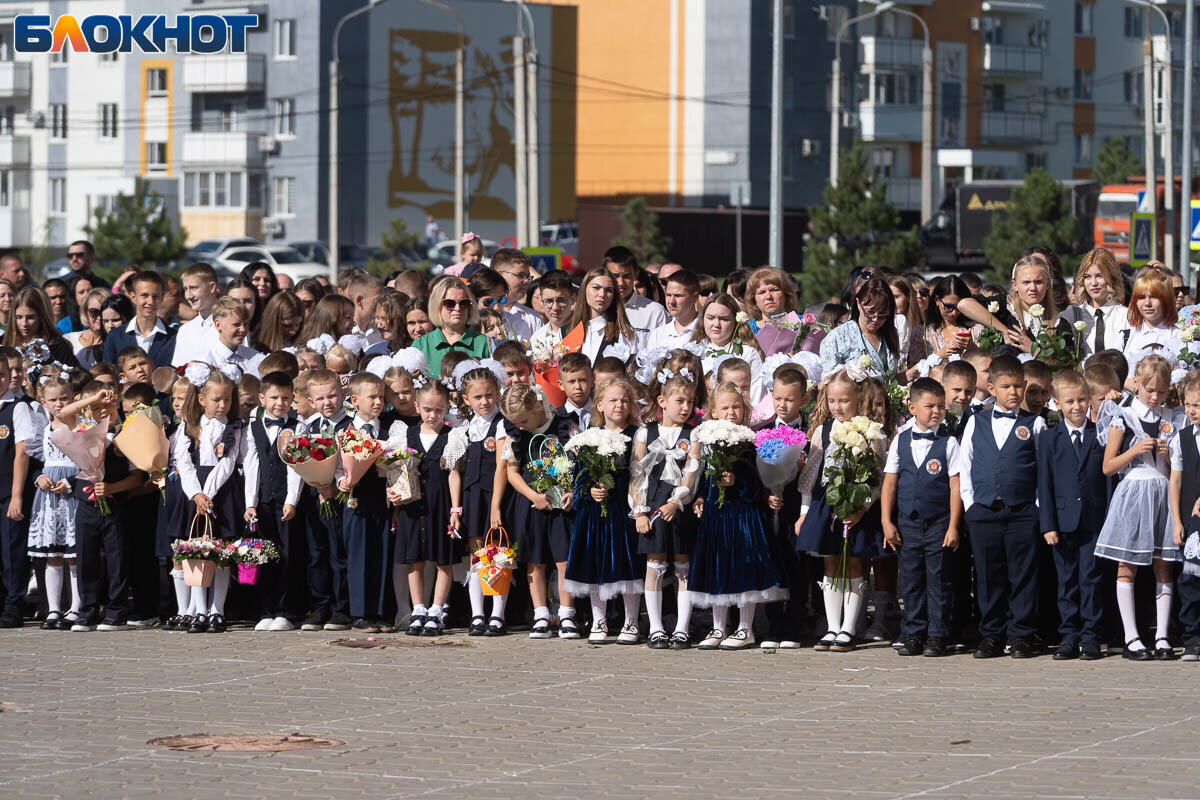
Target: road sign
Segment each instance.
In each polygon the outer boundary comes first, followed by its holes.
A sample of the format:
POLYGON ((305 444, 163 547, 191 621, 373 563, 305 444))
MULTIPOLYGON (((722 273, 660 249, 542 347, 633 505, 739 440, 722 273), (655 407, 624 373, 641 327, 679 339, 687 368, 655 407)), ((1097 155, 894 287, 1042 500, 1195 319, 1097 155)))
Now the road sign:
POLYGON ((1155 216, 1148 213, 1135 212, 1131 214, 1130 241, 1130 266, 1136 269, 1156 258, 1156 243, 1155 216))
POLYGON ((730 184, 730 194, 729 205, 733 207, 746 206, 751 203, 751 181, 732 181, 730 184))
POLYGON ((1190 238, 1190 249, 1194 251, 1200 250, 1200 200, 1193 199, 1190 206, 1191 218, 1190 227, 1191 231, 1190 238))
POLYGON ((561 269, 562 251, 560 247, 554 246, 538 247, 524 248, 524 252, 530 256, 533 262, 533 268, 539 275, 551 270, 561 269))
POLYGON ((1136 210, 1139 212, 1148 212, 1149 210, 1147 199, 1147 191, 1144 189, 1137 191, 1136 196, 1137 199, 1136 204, 1136 210))

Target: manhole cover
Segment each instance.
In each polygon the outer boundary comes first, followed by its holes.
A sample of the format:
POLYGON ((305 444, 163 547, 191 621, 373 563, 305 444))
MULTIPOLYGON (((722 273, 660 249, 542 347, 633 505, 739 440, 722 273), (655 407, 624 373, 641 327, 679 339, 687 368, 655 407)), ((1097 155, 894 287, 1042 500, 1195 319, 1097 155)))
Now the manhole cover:
POLYGON ((449 647, 470 648, 477 647, 475 643, 463 640, 448 639, 439 637, 430 638, 401 636, 399 637, 382 637, 376 638, 372 641, 366 638, 346 638, 333 640, 328 643, 335 646, 364 649, 379 648, 385 649, 412 648, 449 647))
POLYGON ((260 734, 236 735, 191 734, 151 739, 148 744, 179 751, 273 752, 310 749, 339 746, 345 743, 339 740, 307 735, 298 734, 260 734))

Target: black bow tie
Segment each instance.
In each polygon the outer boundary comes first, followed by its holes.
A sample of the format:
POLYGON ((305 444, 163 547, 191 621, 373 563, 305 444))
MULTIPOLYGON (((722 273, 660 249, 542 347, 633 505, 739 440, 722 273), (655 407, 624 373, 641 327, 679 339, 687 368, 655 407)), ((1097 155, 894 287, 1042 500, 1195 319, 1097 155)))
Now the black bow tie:
POLYGON ((263 425, 267 427, 283 427, 287 422, 287 418, 275 418, 263 417, 263 425))
POLYGON ((993 417, 998 418, 1003 418, 1015 420, 1017 417, 1017 413, 1013 412, 993 411, 993 417))
POLYGON ((936 432, 931 431, 923 433, 914 432, 912 434, 912 440, 925 440, 932 441, 936 440, 937 436, 936 432))

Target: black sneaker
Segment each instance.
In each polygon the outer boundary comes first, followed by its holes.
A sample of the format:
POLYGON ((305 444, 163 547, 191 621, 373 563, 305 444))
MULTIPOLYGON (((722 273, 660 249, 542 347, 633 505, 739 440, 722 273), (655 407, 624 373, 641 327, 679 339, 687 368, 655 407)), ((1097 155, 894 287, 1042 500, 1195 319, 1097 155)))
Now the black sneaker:
POLYGON ((98 630, 109 632, 129 630, 129 626, 124 618, 116 617, 105 617, 98 626, 98 630))
POLYGON ((321 611, 314 612, 306 617, 303 621, 300 627, 302 631, 321 631, 331 618, 330 612, 326 609, 321 611))
POLYGON ((380 629, 377 624, 364 618, 360 618, 353 622, 351 630, 356 633, 379 633, 380 629))
POLYGON ((19 628, 23 626, 23 621, 20 615, 14 612, 6 612, 0 615, 0 628, 19 628))
POLYGON ((897 654, 901 656, 916 656, 921 655, 924 649, 923 644, 920 640, 914 637, 905 640, 900 648, 897 649, 897 654))
POLYGON ((941 639, 931 638, 926 643, 921 656, 928 657, 942 657, 947 655, 947 648, 941 639))
POLYGON ((1192 643, 1186 645, 1180 660, 1185 661, 1200 661, 1200 643, 1192 643))
POLYGON ((997 639, 990 637, 985 637, 980 642, 978 647, 972 655, 976 658, 983 659, 1000 657, 1004 655, 1004 643, 997 639))
POLYGON ((99 623, 99 618, 95 615, 80 618, 71 626, 71 631, 76 632, 91 632, 96 631, 99 623))
POLYGON ((323 630, 328 631, 340 631, 351 630, 352 622, 348 615, 340 612, 334 612, 330 614, 328 621, 323 626, 323 630))

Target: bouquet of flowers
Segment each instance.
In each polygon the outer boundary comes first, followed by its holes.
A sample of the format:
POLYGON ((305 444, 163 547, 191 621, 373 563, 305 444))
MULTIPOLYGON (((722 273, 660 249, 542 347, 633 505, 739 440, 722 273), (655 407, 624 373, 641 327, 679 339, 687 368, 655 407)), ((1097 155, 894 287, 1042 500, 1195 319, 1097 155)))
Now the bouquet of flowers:
MULTIPOLYGON (((81 413, 78 417, 76 426, 72 431, 64 428, 52 429, 50 435, 51 441, 80 468, 78 477, 83 480, 95 482, 103 481, 105 469, 105 455, 109 425, 107 420, 99 422, 92 418, 81 413)), ((96 503, 101 514, 108 516, 111 512, 111 508, 104 497, 96 497, 94 486, 88 486, 83 488, 86 498, 96 503)))
MULTIPOLYGON (((594 485, 612 488, 615 484, 613 476, 619 463, 623 461, 630 438, 618 432, 596 427, 593 427, 571 437, 565 447, 566 451, 572 454, 576 465, 584 470, 594 485)), ((601 503, 601 517, 607 516, 607 504, 601 503)))
POLYGON ((229 557, 229 546, 224 540, 204 536, 200 537, 175 540, 171 545, 174 561, 179 564, 184 573, 186 585, 202 587, 211 585, 217 565, 228 562, 229 557))
POLYGON ((479 575, 484 593, 498 596, 507 594, 512 572, 516 566, 517 546, 509 544, 506 532, 501 527, 497 536, 493 535, 496 529, 490 530, 485 539, 484 545, 473 553, 473 567, 479 575))
POLYGON ((1193 343, 1200 341, 1200 303, 1181 308, 1176 326, 1179 330, 1179 336, 1184 345, 1178 356, 1179 364, 1189 370, 1200 366, 1200 354, 1193 347, 1193 343))
POLYGON ((169 464, 170 446, 165 433, 162 415, 158 408, 141 404, 135 404, 113 440, 114 444, 134 467, 147 473, 150 480, 159 484, 162 497, 165 503, 165 481, 170 471, 169 464))
POLYGON ((798 463, 807 443, 807 436, 801 431, 786 424, 758 431, 755 436, 756 461, 760 477, 767 488, 775 495, 780 495, 787 484, 795 479, 798 471, 798 463))
MULTIPOLYGON (((324 488, 333 484, 337 464, 336 433, 330 429, 313 435, 297 436, 285 436, 281 434, 277 440, 277 450, 282 461, 300 476, 305 483, 316 488, 324 488)), ((332 518, 336 510, 333 502, 326 500, 320 503, 320 514, 322 518, 332 518)))
POLYGON ((422 455, 415 450, 406 446, 385 450, 376 464, 392 490, 402 496, 399 505, 414 502, 422 497, 418 468, 422 455))
POLYGON ((338 499, 352 508, 357 508, 357 499, 353 497, 353 488, 384 453, 384 442, 368 437, 357 429, 351 427, 336 435, 337 444, 346 478, 351 488, 346 492, 339 492, 338 499))
POLYGON ((552 405, 559 407, 565 403, 567 397, 558 384, 559 377, 558 364, 562 357, 570 352, 580 351, 586 334, 583 324, 579 324, 566 335, 560 342, 554 343, 544 340, 535 340, 530 344, 529 353, 535 381, 546 394, 552 405))
POLYGON ((240 538, 228 544, 228 559, 237 564, 237 574, 239 583, 246 585, 256 584, 260 566, 279 560, 279 553, 274 543, 269 540, 254 538, 240 538))
POLYGON ((902 423, 907 417, 909 393, 909 386, 900 384, 893 376, 885 379, 889 410, 895 419, 902 423))
MULTIPOLYGON (((723 473, 731 471, 734 466, 746 453, 748 447, 753 446, 756 440, 755 433, 748 427, 723 420, 706 420, 696 427, 694 438, 703 446, 703 453, 707 466, 705 474, 716 479, 723 473)), ((724 505, 727 487, 719 485, 718 508, 724 505)))
POLYGON ((571 497, 573 462, 566 455, 562 444, 555 438, 542 435, 531 440, 528 467, 534 478, 528 483, 534 491, 545 495, 553 509, 562 509, 567 498, 571 497), (535 446, 537 455, 534 459, 535 446))
POLYGON ((977 343, 980 348, 986 350, 990 350, 1004 344, 1004 339, 1002 334, 994 327, 990 323, 994 321, 992 316, 999 311, 999 302, 993 301, 988 304, 987 309, 989 316, 989 324, 978 338, 977 343))
POLYGON ((1068 350, 1066 337, 1055 328, 1048 325, 1043 321, 1044 309, 1040 304, 1033 304, 1028 310, 1029 315, 1038 321, 1038 330, 1034 338, 1031 355, 1054 368, 1066 368, 1071 366, 1072 362, 1071 354, 1068 350))
MULTIPOLYGON (((827 481, 826 502, 838 519, 844 520, 863 510, 869 501, 873 488, 880 483, 881 463, 871 443, 886 439, 881 424, 861 415, 844 422, 834 421, 830 434, 831 441, 836 447, 828 449, 824 474, 827 481)), ((843 545, 837 576, 840 581, 848 581, 848 535, 851 526, 843 522, 843 545)))

